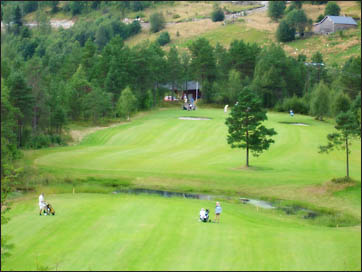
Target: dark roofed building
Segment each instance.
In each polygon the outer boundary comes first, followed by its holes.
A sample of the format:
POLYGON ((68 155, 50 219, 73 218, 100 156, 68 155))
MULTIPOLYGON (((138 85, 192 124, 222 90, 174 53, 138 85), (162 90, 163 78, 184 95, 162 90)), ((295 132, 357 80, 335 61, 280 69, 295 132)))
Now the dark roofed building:
POLYGON ((313 32, 319 34, 326 34, 335 32, 339 30, 347 29, 358 26, 357 25, 357 24, 353 18, 352 17, 338 16, 326 16, 325 18, 318 23, 314 24, 313 27, 313 32))
POLYGON ((170 83, 165 84, 161 85, 161 86, 170 90, 174 91, 176 96, 178 96, 181 100, 185 94, 189 100, 192 97, 195 101, 196 99, 196 93, 198 99, 201 98, 201 91, 200 93, 201 86, 200 82, 194 81, 187 81, 182 84, 178 84, 173 85, 170 83))

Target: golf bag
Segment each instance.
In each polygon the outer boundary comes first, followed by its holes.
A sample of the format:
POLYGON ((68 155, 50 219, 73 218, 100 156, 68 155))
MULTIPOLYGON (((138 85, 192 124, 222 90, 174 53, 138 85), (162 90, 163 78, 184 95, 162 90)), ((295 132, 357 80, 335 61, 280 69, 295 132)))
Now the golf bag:
POLYGON ((50 203, 46 203, 46 208, 45 206, 44 212, 45 214, 49 214, 50 216, 50 214, 55 215, 55 211, 51 204, 50 203))
POLYGON ((205 216, 204 218, 200 218, 201 221, 203 222, 207 222, 210 221, 208 222, 212 221, 209 219, 209 211, 210 210, 206 209, 205 216))

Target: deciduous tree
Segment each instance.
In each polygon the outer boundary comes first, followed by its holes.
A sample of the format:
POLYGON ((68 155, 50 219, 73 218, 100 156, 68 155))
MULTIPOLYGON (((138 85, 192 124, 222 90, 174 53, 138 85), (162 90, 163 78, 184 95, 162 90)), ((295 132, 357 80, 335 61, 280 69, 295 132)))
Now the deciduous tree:
POLYGON ((135 96, 133 95, 132 90, 128 87, 126 87, 122 92, 118 102, 118 109, 121 114, 122 115, 127 117, 127 120, 130 120, 130 115, 137 110, 137 100, 135 96))

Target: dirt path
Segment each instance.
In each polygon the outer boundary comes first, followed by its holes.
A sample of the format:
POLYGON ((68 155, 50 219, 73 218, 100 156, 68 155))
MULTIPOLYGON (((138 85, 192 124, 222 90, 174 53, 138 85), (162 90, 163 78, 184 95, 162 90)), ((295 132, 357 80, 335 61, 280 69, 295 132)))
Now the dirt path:
MULTIPOLYGON (((56 28, 62 27, 65 29, 67 29, 73 26, 75 22, 71 20, 63 20, 51 19, 50 22, 51 27, 56 28)), ((35 27, 39 24, 36 22, 30 22, 28 23, 23 24, 30 27, 30 28, 35 27)), ((2 21, 1 23, 1 28, 3 29, 5 26, 2 21)))

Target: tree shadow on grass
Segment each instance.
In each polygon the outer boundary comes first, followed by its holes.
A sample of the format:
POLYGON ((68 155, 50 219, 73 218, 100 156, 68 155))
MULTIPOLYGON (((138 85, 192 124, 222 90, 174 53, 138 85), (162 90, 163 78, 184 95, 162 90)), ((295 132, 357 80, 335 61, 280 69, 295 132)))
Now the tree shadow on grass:
POLYGON ((243 166, 239 166, 234 168, 231 168, 231 170, 242 171, 269 171, 274 170, 274 169, 270 167, 260 166, 256 166, 252 165, 248 167, 244 165, 243 166))

